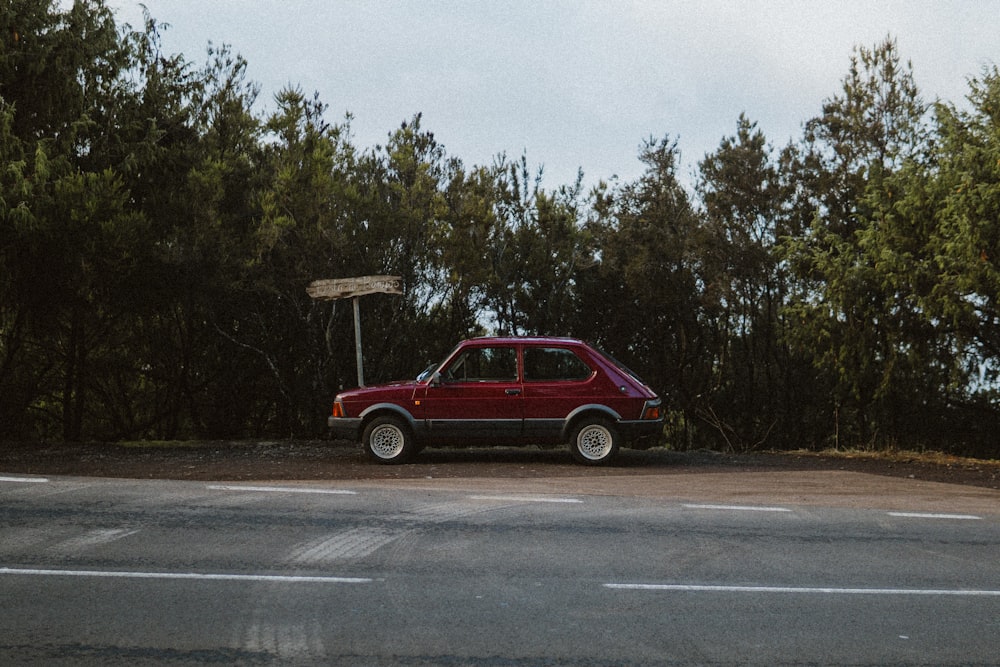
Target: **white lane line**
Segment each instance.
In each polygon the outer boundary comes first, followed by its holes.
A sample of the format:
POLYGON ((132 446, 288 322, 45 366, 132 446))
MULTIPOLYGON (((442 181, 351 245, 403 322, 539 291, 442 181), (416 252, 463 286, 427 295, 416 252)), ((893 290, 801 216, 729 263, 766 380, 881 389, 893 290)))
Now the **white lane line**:
POLYGON ((472 500, 499 501, 542 503, 551 503, 574 504, 582 503, 584 501, 573 498, 533 496, 492 496, 479 495, 468 497, 472 500))
POLYGON ((889 516, 909 518, 943 519, 962 520, 982 520, 982 517, 974 515, 956 514, 932 513, 908 512, 887 512, 889 516))
POLYGON ((702 504, 684 504, 683 507, 690 509, 701 509, 712 510, 735 511, 764 512, 777 512, 782 513, 791 512, 791 509, 780 507, 752 506, 726 505, 702 504))
POLYGON ((338 489, 325 489, 290 487, 263 486, 225 485, 209 485, 207 488, 211 490, 228 491, 257 492, 288 493, 311 494, 340 495, 357 495, 357 492, 348 490, 338 489))
POLYGON ((60 545, 61 550, 73 553, 86 549, 95 548, 116 541, 126 538, 139 532, 139 529, 119 528, 121 529, 94 529, 72 538, 68 539, 60 545))
POLYGON ((1000 597, 1000 590, 933 589, 852 588, 822 587, 747 586, 701 585, 672 584, 607 583, 603 586, 610 589, 654 591, 743 593, 792 593, 846 595, 926 596, 996 597, 1000 597))
POLYGON ((338 583, 351 584, 372 583, 372 579, 366 578, 323 576, 271 575, 210 574, 194 573, 142 572, 87 570, 62 570, 40 569, 0 568, 0 575, 55 576, 94 578, 154 579, 163 580, 194 580, 297 583, 338 583))
POLYGON ((47 483, 50 481, 46 478, 13 477, 5 476, 0 476, 0 482, 25 483, 47 483))

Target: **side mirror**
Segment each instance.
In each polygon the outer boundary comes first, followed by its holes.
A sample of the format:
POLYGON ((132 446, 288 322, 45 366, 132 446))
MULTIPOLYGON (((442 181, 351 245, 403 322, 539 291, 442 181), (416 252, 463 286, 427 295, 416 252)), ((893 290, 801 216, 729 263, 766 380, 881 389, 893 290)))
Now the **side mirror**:
POLYGON ((432 372, 435 368, 436 364, 432 363, 417 375, 416 380, 418 382, 422 382, 427 379, 428 379, 432 372))

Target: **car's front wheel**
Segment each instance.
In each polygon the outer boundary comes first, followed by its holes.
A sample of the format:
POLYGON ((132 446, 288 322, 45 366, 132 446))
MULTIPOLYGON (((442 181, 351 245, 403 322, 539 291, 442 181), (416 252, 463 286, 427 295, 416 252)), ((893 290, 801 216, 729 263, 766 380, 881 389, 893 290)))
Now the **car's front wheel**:
POLYGON ((382 464, 396 464, 406 462, 417 452, 413 437, 407 425, 400 418, 392 416, 382 416, 374 419, 368 424, 363 433, 363 442, 366 453, 370 459, 382 464))
POLYGON ((596 465, 607 464, 615 458, 619 449, 619 436, 616 428, 611 422, 605 419, 597 417, 581 421, 573 430, 570 444, 572 453, 576 461, 588 465, 596 465))

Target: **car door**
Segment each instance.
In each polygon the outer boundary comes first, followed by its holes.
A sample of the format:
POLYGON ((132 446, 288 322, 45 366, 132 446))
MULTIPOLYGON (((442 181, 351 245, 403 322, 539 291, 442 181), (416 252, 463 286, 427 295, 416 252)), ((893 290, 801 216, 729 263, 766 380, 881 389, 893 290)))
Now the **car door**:
POLYGON ((596 372, 569 347, 535 345, 525 347, 523 351, 524 373, 523 378, 524 429, 525 439, 540 442, 560 441, 562 430, 567 416, 580 406, 594 403, 600 397, 595 382, 596 372))
POLYGON ((439 376, 425 385, 420 407, 425 421, 426 432, 429 440, 463 444, 492 443, 517 440, 521 436, 523 418, 522 405, 522 387, 519 379, 517 345, 485 345, 465 346, 453 356, 440 371, 439 376))

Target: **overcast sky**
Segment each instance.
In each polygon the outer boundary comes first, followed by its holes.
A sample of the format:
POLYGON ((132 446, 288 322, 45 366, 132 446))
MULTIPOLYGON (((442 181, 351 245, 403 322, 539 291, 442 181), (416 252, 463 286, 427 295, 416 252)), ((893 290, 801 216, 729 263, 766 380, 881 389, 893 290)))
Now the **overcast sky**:
POLYGON ((351 113, 354 143, 362 149, 384 144, 389 133, 417 113, 449 154, 468 164, 491 164, 498 152, 516 158, 525 153, 532 169, 544 165, 546 189, 572 183, 581 168, 588 183, 617 176, 626 182, 642 174, 638 150, 644 138, 676 137, 682 152, 682 175, 690 174, 705 154, 715 150, 724 136, 733 134, 740 112, 754 120, 776 148, 800 136, 803 121, 819 114, 824 100, 838 94, 854 45, 873 46, 891 34, 903 58, 910 61, 925 100, 943 99, 961 105, 968 90, 967 80, 1000 61, 1000 1, 861 0, 724 2, 540 0, 140 0, 107 0, 120 21, 142 26, 141 3, 167 28, 163 47, 201 65, 209 43, 228 44, 249 62, 249 77, 261 85, 261 109, 274 110, 273 95, 289 85, 320 94, 332 123, 351 113))

